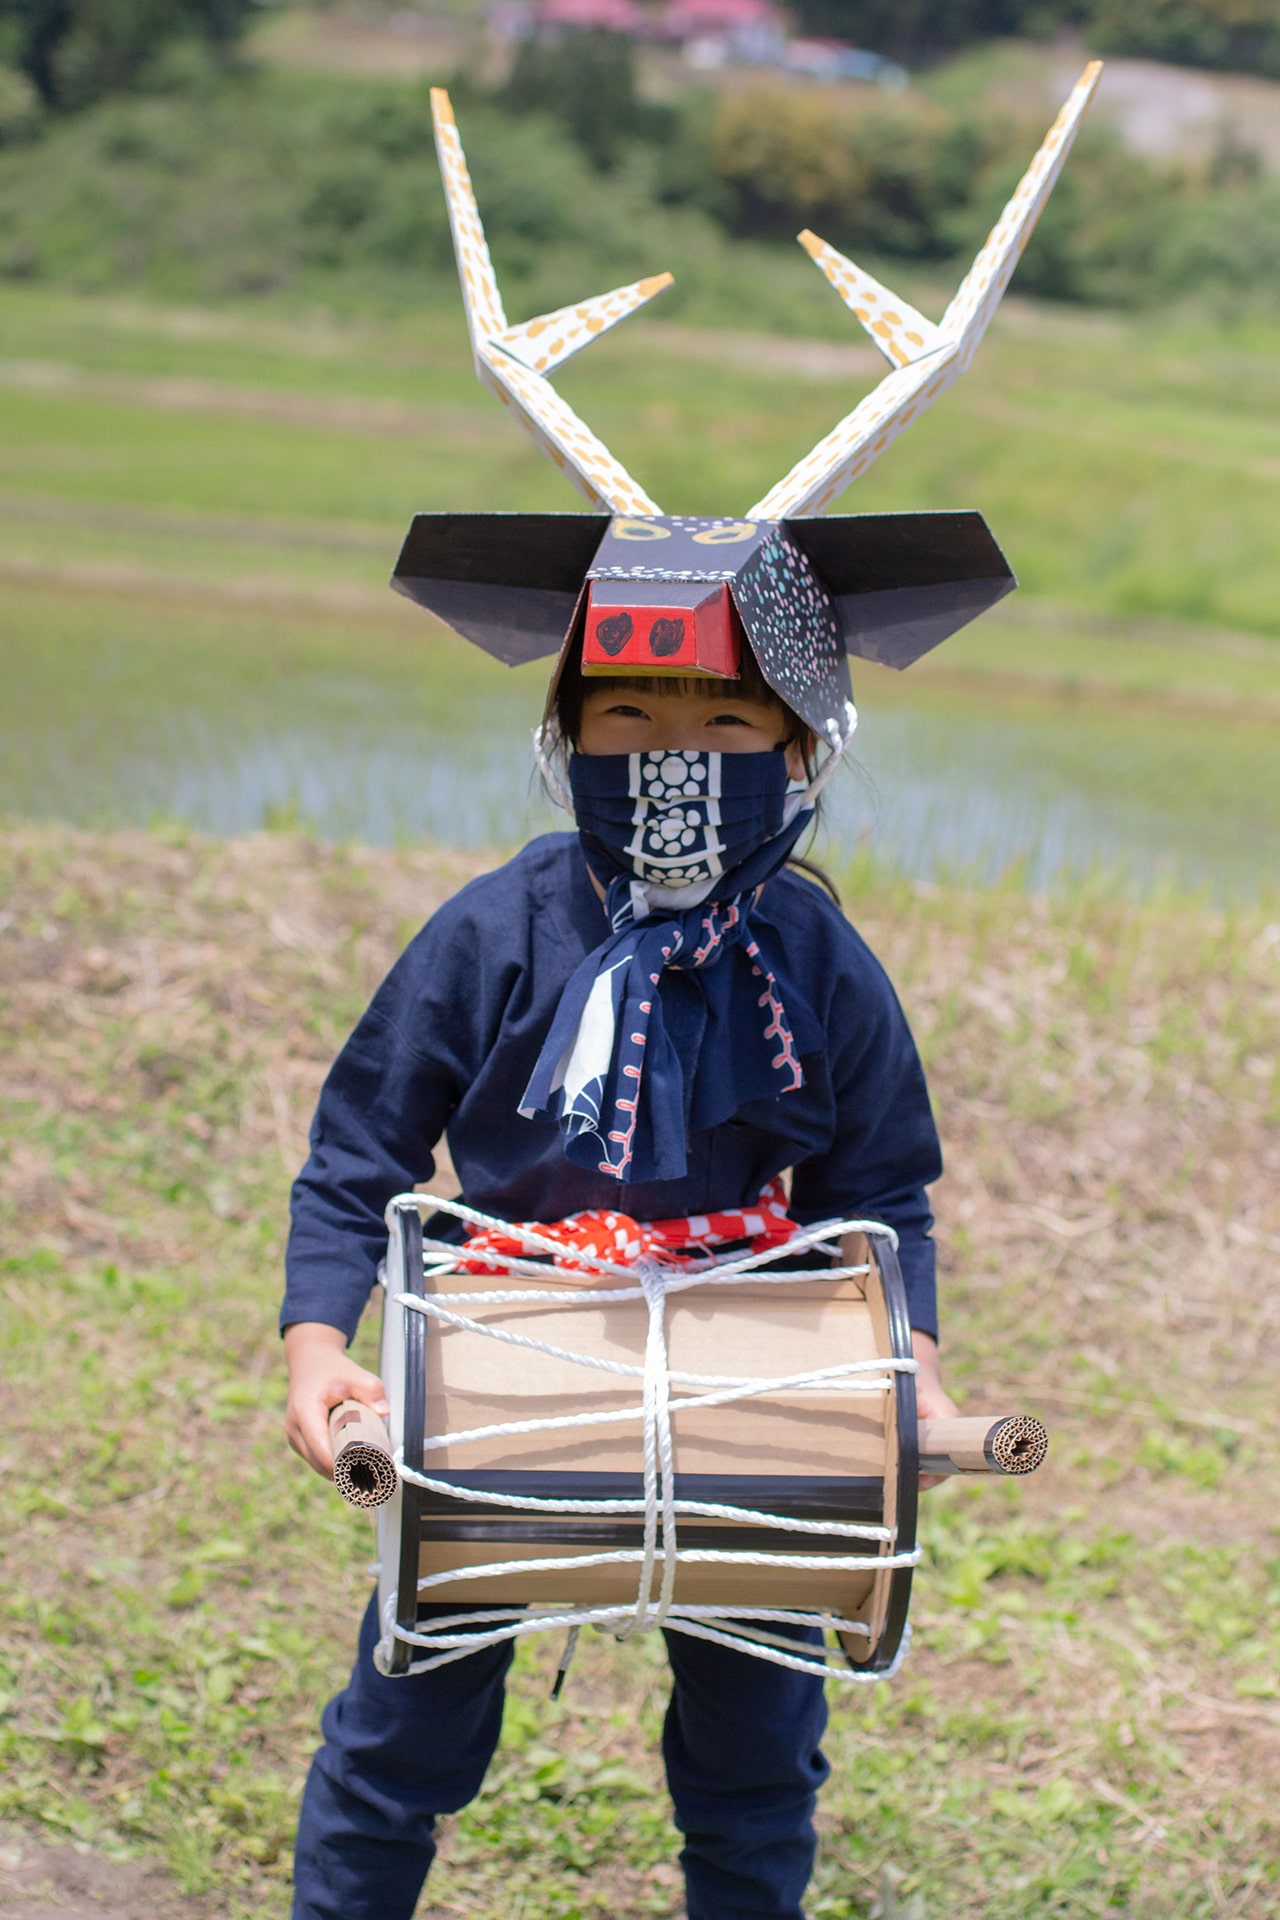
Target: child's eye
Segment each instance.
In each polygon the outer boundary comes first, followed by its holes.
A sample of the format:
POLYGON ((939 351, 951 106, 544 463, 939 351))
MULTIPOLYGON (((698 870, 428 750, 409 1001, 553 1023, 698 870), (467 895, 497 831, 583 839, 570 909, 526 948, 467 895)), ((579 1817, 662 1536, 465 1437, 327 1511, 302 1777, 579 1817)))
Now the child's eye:
POLYGON ((728 712, 711 716, 709 724, 716 726, 741 726, 751 724, 742 714, 734 712, 728 712))
POLYGON ((619 703, 609 707, 606 711, 611 715, 630 718, 648 719, 649 715, 642 709, 636 706, 619 703))

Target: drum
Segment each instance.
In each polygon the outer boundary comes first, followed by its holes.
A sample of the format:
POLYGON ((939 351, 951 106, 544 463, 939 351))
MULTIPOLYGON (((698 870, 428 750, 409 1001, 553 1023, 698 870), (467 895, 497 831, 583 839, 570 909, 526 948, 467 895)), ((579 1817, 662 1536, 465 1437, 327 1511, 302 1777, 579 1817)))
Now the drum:
MULTIPOLYGON (((591 1254, 565 1265, 562 1249, 521 1228, 526 1253, 461 1272, 467 1249, 423 1239, 422 1208, 482 1219, 457 1203, 404 1194, 389 1205, 381 1370, 391 1408, 387 1443, 351 1402, 334 1411, 338 1480, 348 1498, 378 1506, 381 1634, 375 1662, 388 1675, 428 1670, 484 1645, 534 1631, 590 1625, 622 1635, 659 1625, 858 1682, 885 1677, 905 1653, 921 1464, 909 1322, 893 1232, 875 1222, 831 1222, 763 1252, 625 1265, 591 1254), (816 1624, 830 1630, 831 1647, 797 1643, 793 1629, 816 1624)), ((927 1466, 1025 1471, 1044 1454, 1030 1422, 939 1422, 927 1466)))

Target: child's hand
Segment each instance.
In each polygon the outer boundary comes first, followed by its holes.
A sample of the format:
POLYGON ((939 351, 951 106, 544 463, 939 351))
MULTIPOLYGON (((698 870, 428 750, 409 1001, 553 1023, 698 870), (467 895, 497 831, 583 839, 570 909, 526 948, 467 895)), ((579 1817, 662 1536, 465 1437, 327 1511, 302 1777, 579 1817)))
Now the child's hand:
POLYGON ((382 1381, 348 1356, 342 1330, 324 1323, 297 1322, 285 1329, 284 1342, 289 1374, 289 1389, 285 1414, 285 1429, 290 1445, 314 1470, 331 1480, 334 1461, 327 1428, 330 1410, 344 1399, 356 1399, 383 1417, 390 1411, 382 1381))
MULTIPOLYGON (((959 1410, 942 1385, 937 1343, 930 1335, 913 1329, 912 1336, 913 1353, 919 1368, 916 1379, 917 1415, 920 1419, 948 1418, 957 1415, 959 1410)), ((940 1484, 942 1475, 922 1475, 919 1482, 921 1490, 940 1484)))

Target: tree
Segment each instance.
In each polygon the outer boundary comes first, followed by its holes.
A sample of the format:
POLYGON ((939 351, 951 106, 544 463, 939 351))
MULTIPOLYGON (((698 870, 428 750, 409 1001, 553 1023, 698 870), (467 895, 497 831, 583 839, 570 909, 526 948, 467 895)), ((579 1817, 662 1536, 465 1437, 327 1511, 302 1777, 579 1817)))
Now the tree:
POLYGON ((795 0, 795 8, 805 31, 842 38, 911 66, 923 66, 972 41, 996 35, 1044 32, 1079 23, 1090 12, 1090 0, 795 0))
POLYGON ((1176 63, 1233 70, 1280 77, 1280 9, 1274 0, 1092 0, 1089 15, 1090 35, 1102 51, 1141 55, 1176 63))
POLYGON ((549 38, 533 37, 521 43, 500 100, 510 111, 544 113, 560 121, 597 168, 608 169, 617 162, 626 144, 646 129, 647 113, 637 94, 631 42, 621 34, 595 29, 569 29, 549 38))
POLYGON ((28 76, 46 106, 57 109, 75 108, 110 93, 127 90, 140 80, 162 51, 177 40, 197 40, 222 56, 231 51, 250 0, 0 0, 0 31, 10 60, 28 76))

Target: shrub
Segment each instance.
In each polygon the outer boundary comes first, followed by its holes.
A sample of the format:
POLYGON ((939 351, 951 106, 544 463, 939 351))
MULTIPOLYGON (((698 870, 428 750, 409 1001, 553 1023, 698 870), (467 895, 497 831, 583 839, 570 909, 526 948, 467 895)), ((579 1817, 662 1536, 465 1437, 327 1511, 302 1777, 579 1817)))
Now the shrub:
POLYGON ((799 225, 813 224, 836 246, 927 260, 950 255, 955 249, 954 218, 970 201, 991 161, 1008 147, 1007 123, 992 119, 984 123, 920 104, 898 105, 878 100, 854 110, 834 95, 773 86, 726 97, 713 124, 710 148, 713 166, 731 197, 731 222, 738 232, 793 234, 799 225))
POLYGON ((1042 35, 1079 23, 1088 10, 1088 0, 797 0, 797 12, 806 31, 850 40, 912 66, 924 64, 973 41, 995 35, 1030 33, 1042 35))
POLYGON ((826 93, 766 85, 724 97, 713 124, 710 147, 714 170, 735 196, 734 221, 741 231, 767 231, 787 228, 864 199, 871 179, 864 161, 854 153, 851 118, 844 106, 826 93))
POLYGON ((41 115, 40 100, 33 85, 23 73, 10 67, 0 66, 0 146, 22 144, 34 138, 39 130, 41 115))
POLYGON ((1219 310, 1243 295, 1280 288, 1280 183, 1272 179, 1240 190, 1212 192, 1188 206, 1179 220, 1168 225, 1156 250, 1153 264, 1156 285, 1171 297, 1197 296, 1219 310))
POLYGON ((1280 76, 1280 17, 1274 0, 794 0, 805 31, 845 38, 914 67, 924 66, 968 44, 997 35, 1048 36, 1066 29, 1080 29, 1099 51, 1150 57, 1168 62, 1280 76))
POLYGON ((528 38, 519 45, 508 82, 499 94, 500 103, 508 112, 545 114, 559 121, 595 166, 608 170, 618 163, 627 144, 645 129, 647 115, 637 93, 631 40, 615 33, 592 30, 564 32, 550 39, 528 38))
MULTIPOLYGON (((684 104, 666 141, 633 140, 604 174, 550 114, 515 115, 477 92, 462 118, 481 206, 513 317, 668 268, 679 282, 663 310, 707 322, 749 323, 762 329, 840 334, 846 319, 796 247, 778 245, 806 225, 896 281, 895 260, 968 264, 1026 163, 1039 129, 874 98, 855 111, 822 90, 767 88, 725 97, 711 119, 698 96, 684 104)), ((280 292, 372 308, 420 302, 430 279, 453 299, 452 245, 431 147, 426 87, 252 70, 231 73, 195 92, 117 97, 71 118, 36 114, 31 86, 14 80, 10 121, 0 68, 0 274, 97 288, 136 283, 171 298, 208 299, 235 292, 280 292)), ((1258 177, 1250 155, 1224 149, 1199 176, 1167 173, 1129 153, 1102 130, 1086 128, 1019 268, 1018 289, 1057 299, 1130 304, 1195 295, 1275 299, 1280 286, 1280 188, 1258 177)))
POLYGON ((8 44, 8 57, 25 72, 45 105, 56 109, 78 108, 111 94, 132 89, 175 43, 197 40, 225 53, 235 41, 250 0, 0 0, 0 28, 8 44))
MULTIPOLYGON (((1175 182, 1129 151, 1106 128, 1086 127, 1039 220, 1018 269, 1018 291, 1058 300, 1130 305, 1158 295, 1153 265, 1169 231, 1179 218, 1185 183, 1175 182)), ((1029 149, 1029 130, 1014 139, 1017 157, 1010 151, 988 170, 982 188, 950 224, 950 236, 961 255, 975 251, 1019 180, 1029 149)))
POLYGON ((1229 69, 1280 77, 1280 17, 1274 0, 1091 0, 1088 23, 1091 38, 1101 51, 1139 55, 1195 66, 1229 69))

